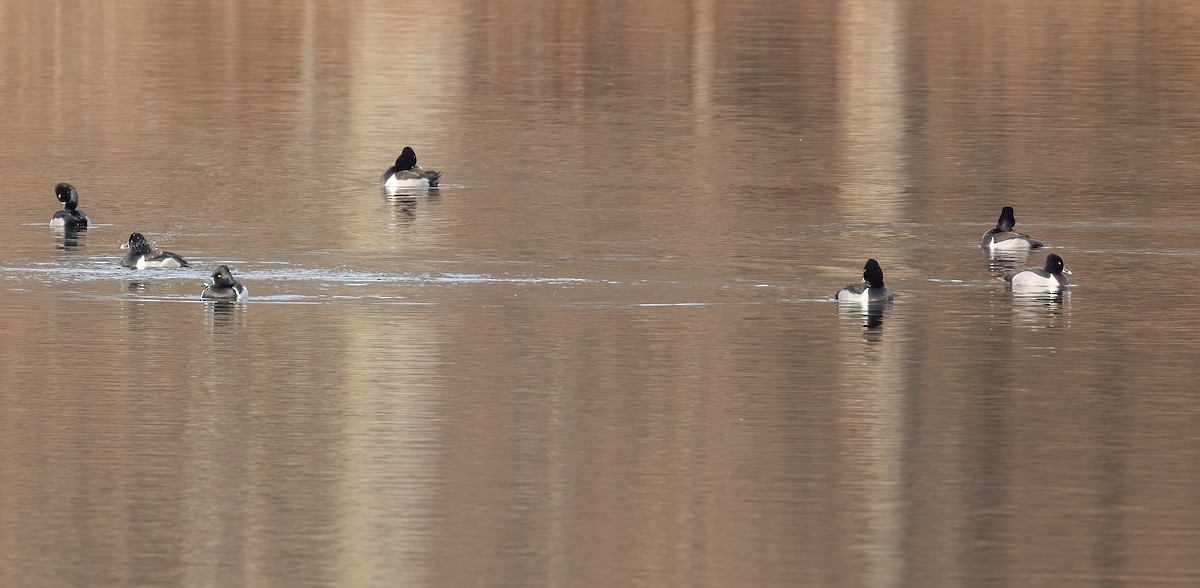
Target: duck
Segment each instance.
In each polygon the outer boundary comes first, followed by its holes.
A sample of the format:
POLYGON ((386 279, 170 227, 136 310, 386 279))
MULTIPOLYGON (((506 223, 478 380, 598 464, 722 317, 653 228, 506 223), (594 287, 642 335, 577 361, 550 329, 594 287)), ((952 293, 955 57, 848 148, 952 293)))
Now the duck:
POLYGON ((874 259, 868 259, 864 267, 862 282, 850 284, 837 292, 835 297, 838 302, 854 302, 858 303, 887 302, 893 299, 891 291, 885 286, 883 272, 878 262, 874 259))
POLYGON ((48 226, 55 228, 63 228, 69 230, 80 230, 87 229, 90 221, 84 212, 78 209, 78 194, 76 188, 68 183, 58 183, 55 187, 55 193, 58 201, 63 204, 63 209, 55 212, 48 226))
POLYGON ((1009 275, 1004 278, 1016 288, 1034 288, 1057 289, 1067 285, 1069 281, 1067 277, 1071 272, 1065 266, 1063 259, 1058 254, 1048 254, 1044 267, 1026 269, 1009 275))
POLYGON ((1010 206, 1004 206, 995 227, 989 230, 983 235, 980 246, 985 249, 992 251, 1025 251, 1042 247, 1043 243, 1024 233, 1014 231, 1015 222, 1014 209, 1010 206))
POLYGON ((379 182, 386 188, 399 188, 403 187, 416 188, 436 187, 444 172, 433 170, 427 170, 418 165, 415 151, 409 146, 405 146, 396 160, 395 164, 383 172, 379 182))
POLYGON ((139 269, 156 268, 172 268, 189 267, 189 263, 180 256, 172 252, 154 250, 142 234, 136 232, 131 234, 125 247, 130 250, 120 262, 121 266, 139 269))
POLYGON ((230 268, 226 265, 219 265, 211 276, 211 283, 206 283, 201 295, 202 299, 226 301, 239 301, 244 300, 249 296, 246 288, 241 282, 234 280, 230 268))

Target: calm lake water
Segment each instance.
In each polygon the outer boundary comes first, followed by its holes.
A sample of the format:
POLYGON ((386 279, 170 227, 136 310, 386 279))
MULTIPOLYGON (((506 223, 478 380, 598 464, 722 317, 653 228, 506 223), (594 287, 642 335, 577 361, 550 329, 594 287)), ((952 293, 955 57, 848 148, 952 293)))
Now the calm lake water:
POLYGON ((0 586, 1199 586, 1200 565, 1200 6, 1187 2, 738 1, 490 2, 108 2, 17 0, 0 4, 0 168, 4 173, 0 227, 0 586), (977 245, 1005 205, 1075 273, 1062 296, 1015 296, 1000 277, 1011 268, 1042 265, 1046 251, 993 261, 977 245), (376 182, 405 144, 445 177, 439 190, 387 197, 376 182), (876 257, 898 299, 876 314, 830 301, 876 257), (119 247, 134 230, 193 262, 182 270, 124 270, 119 247), (73 182, 94 227, 70 239, 49 230, 56 182, 73 182), (201 304, 201 284, 219 263, 230 265, 252 294, 244 305, 201 304))

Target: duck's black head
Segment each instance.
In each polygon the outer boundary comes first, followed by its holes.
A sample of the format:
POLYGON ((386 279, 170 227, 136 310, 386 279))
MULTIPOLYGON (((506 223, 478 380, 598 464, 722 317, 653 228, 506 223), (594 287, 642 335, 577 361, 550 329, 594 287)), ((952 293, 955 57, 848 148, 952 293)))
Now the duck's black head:
POLYGON ((76 188, 72 185, 68 183, 58 183, 55 187, 55 193, 58 201, 64 204, 64 210, 75 210, 78 205, 78 197, 76 188))
POLYGON ((1011 231, 1015 225, 1014 209, 1010 206, 1004 206, 995 228, 999 231, 1004 232, 1011 231))
POLYGON ((212 274, 213 285, 217 287, 233 287, 236 283, 232 276, 231 270, 225 265, 220 265, 212 274))
POLYGON ((1051 274, 1057 275, 1063 273, 1065 269, 1065 264, 1062 258, 1056 254, 1048 254, 1044 268, 1045 271, 1051 274))
POLYGON ((128 247, 133 254, 137 255, 142 255, 150 253, 151 249, 149 244, 142 234, 135 232, 130 235, 128 241, 128 247))
POLYGON ((868 259, 864 267, 863 278, 871 288, 879 288, 884 286, 884 278, 882 269, 876 260, 872 259, 868 259))
POLYGON ((409 146, 405 146, 394 164, 398 171, 410 170, 417 165, 417 158, 414 150, 409 146))

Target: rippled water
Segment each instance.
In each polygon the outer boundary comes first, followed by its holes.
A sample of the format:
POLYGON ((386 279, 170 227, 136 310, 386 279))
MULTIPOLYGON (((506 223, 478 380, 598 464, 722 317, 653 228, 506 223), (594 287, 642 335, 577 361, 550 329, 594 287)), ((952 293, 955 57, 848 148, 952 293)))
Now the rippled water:
POLYGON ((1200 583, 1200 396, 1196 395, 1200 230, 1200 9, 1184 2, 823 2, 411 3, 17 2, 0 5, 0 193, 0 358, 0 585, 577 586, 1193 586, 1200 583), (1009 270, 1042 264, 1046 252, 992 259, 977 247, 1005 204, 1075 272, 1061 295, 1014 295, 1001 278, 1009 270), (439 190, 388 196, 375 182, 405 144, 445 177, 439 190), (897 297, 889 308, 838 307, 831 295, 860 276, 865 259, 878 258, 897 297), (55 182, 73 182, 95 227, 70 238, 49 230, 55 182), (131 270, 117 266, 132 231, 192 261, 184 270, 131 270), (201 303, 201 285, 218 263, 230 265, 252 294, 246 304, 201 303))

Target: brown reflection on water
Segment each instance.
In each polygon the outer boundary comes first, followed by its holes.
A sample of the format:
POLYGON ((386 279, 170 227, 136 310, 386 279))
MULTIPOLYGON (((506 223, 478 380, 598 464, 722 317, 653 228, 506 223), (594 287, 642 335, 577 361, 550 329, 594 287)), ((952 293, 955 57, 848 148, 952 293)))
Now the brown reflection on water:
MULTIPOLYGON (((437 584, 458 584, 484 576, 509 585, 535 574, 546 583, 603 583, 614 576, 646 584, 736 583, 750 577, 765 583, 787 582, 813 556, 796 552, 794 540, 801 529, 818 530, 808 519, 825 515, 793 504, 789 493, 811 491, 803 480, 827 477, 827 452, 818 441, 832 430, 791 395, 817 390, 776 363, 795 349, 789 347, 761 356, 748 350, 695 346, 695 340, 718 340, 752 333, 766 317, 751 315, 729 322, 707 309, 661 308, 653 311, 559 312, 524 307, 501 315, 476 310, 459 319, 477 326, 472 345, 449 344, 449 364, 483 369, 454 369, 445 389, 459 391, 455 422, 446 422, 451 460, 445 460, 444 537, 469 542, 439 552, 437 584), (754 550, 743 551, 730 542, 749 533, 756 537, 754 550), (491 555, 467 561, 457 556, 458 549, 491 555), (616 348, 606 342, 619 335, 631 345, 616 348), (509 336, 535 330, 537 338, 509 336)), ((832 357, 825 341, 806 345, 807 361, 817 364, 832 357)))
POLYGON ((884 6, 867 2, 417 3, 7 2, 0 9, 0 168, 7 171, 0 247, 0 358, 0 585, 1041 585, 1194 584, 1200 576, 1195 382, 1197 176, 1197 9, 1186 3, 1018 3, 990 6, 919 0, 884 6), (1059 299, 1015 297, 997 277, 1010 267, 981 258, 975 244, 1002 204, 1017 205, 1022 224, 1066 256, 1079 282, 1059 299), (418 146, 423 164, 448 169, 445 190, 390 200, 372 183, 404 144, 418 146), (197 259, 195 270, 164 274, 105 271, 132 229, 197 259), (858 274, 867 256, 879 258, 899 299, 879 316, 838 308, 827 297, 858 274), (55 209, 48 186, 74 180, 97 227, 69 243, 41 225, 55 209), (210 265, 228 260, 250 281, 250 303, 218 306, 195 300, 210 265), (1170 281, 1176 297, 1147 302, 1146 284, 1170 281))
MULTIPOLYGON (((900 66, 898 16, 893 5, 881 7, 870 2, 848 2, 841 5, 839 15, 839 67, 838 74, 840 127, 843 133, 839 153, 847 180, 840 187, 839 202, 844 209, 841 214, 849 220, 872 223, 888 223, 900 220, 903 191, 909 185, 904 162, 904 122, 905 96, 903 92, 900 66)), ((879 234, 872 231, 860 235, 869 242, 879 242, 879 234)))

